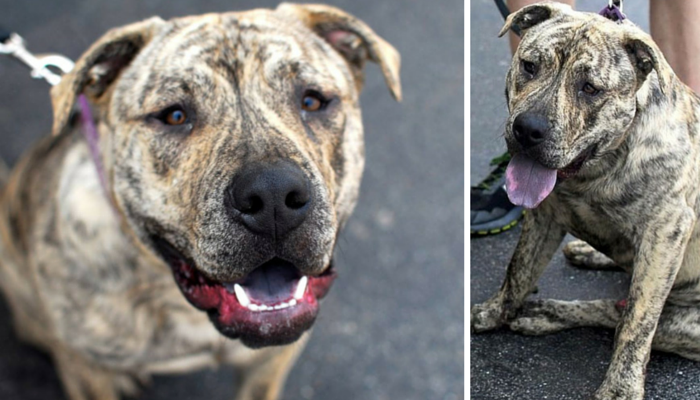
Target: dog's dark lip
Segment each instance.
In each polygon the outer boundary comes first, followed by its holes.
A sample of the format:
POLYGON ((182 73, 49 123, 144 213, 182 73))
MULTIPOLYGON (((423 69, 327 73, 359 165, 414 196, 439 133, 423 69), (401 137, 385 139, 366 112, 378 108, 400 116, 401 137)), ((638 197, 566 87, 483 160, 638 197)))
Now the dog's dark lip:
POLYGON ((590 146, 585 150, 578 155, 574 160, 564 167, 557 170, 557 178, 561 180, 570 178, 576 175, 590 158, 594 155, 597 146, 595 144, 590 146))
POLYGON ((219 331, 228 337, 241 339, 247 346, 254 347, 288 344, 296 340, 311 327, 317 315, 319 307, 318 301, 326 295, 336 276, 332 261, 323 272, 317 275, 303 275, 292 263, 276 257, 262 264, 245 276, 233 281, 217 281, 206 276, 196 268, 196 264, 190 259, 186 257, 164 238, 154 237, 153 242, 158 252, 171 268, 176 283, 187 300, 195 307, 206 312, 219 331))

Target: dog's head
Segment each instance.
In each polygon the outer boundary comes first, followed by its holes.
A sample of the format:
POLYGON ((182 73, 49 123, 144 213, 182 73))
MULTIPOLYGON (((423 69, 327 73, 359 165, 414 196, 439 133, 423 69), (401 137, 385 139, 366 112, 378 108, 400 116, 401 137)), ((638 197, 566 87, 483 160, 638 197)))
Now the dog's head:
POLYGON ((505 136, 509 151, 515 156, 509 176, 511 200, 522 201, 526 206, 535 206, 554 184, 554 180, 572 176, 592 165, 595 159, 620 146, 639 109, 650 101, 661 101, 671 73, 660 52, 649 36, 627 21, 621 25, 596 14, 576 12, 567 6, 555 3, 544 3, 525 7, 509 16, 500 34, 505 34, 512 27, 518 27, 523 33, 522 40, 513 58, 506 80, 506 95, 510 116, 506 125, 505 136), (543 181, 541 185, 524 188, 527 179, 543 181), (525 170, 533 170, 534 177, 525 170))
POLYGON ((242 339, 249 347, 284 344, 295 340, 313 323, 318 311, 318 300, 326 294, 334 277, 331 260, 337 234, 355 206, 364 161, 362 126, 358 100, 366 59, 379 63, 394 98, 400 99, 399 54, 360 20, 335 8, 325 6, 281 4, 276 10, 257 10, 241 13, 214 14, 163 21, 157 17, 108 32, 83 55, 74 69, 52 92, 55 113, 54 134, 64 130, 77 95, 85 94, 94 106, 110 196, 136 238, 169 265, 183 294, 195 307, 208 312, 213 324, 226 336, 242 339))

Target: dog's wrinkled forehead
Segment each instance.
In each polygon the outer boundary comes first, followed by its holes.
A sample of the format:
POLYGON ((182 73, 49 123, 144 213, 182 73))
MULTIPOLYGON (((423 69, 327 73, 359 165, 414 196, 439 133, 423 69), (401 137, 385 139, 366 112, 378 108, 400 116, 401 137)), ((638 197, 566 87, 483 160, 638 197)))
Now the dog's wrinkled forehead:
POLYGON ((241 14, 230 13, 178 19, 168 21, 169 26, 150 42, 133 62, 131 67, 121 78, 118 90, 122 92, 120 97, 123 104, 130 105, 134 112, 141 112, 145 109, 164 106, 170 98, 195 96, 204 100, 220 92, 221 85, 234 87, 243 93, 226 93, 227 96, 245 96, 247 91, 268 91, 272 93, 289 93, 295 84, 327 91, 350 97, 350 101, 355 101, 357 95, 351 86, 352 77, 340 56, 323 40, 303 27, 297 19, 280 17, 267 9, 241 14), (150 73, 143 74, 144 69, 150 73))
POLYGON ((518 70, 518 62, 523 61, 529 75, 544 77, 559 76, 560 72, 566 72, 569 78, 579 79, 586 78, 592 79, 603 85, 603 89, 621 89, 627 93, 625 77, 634 76, 635 84, 633 89, 639 89, 653 70, 656 72, 653 77, 660 92, 665 92, 670 76, 662 66, 665 61, 659 49, 650 37, 627 19, 618 24, 597 14, 573 11, 569 6, 553 2, 544 2, 524 7, 509 15, 499 34, 503 36, 511 29, 522 31, 523 39, 511 66, 511 73, 518 70), (623 73, 616 75, 616 69, 624 69, 623 73), (604 74, 595 74, 600 70, 604 74))
MULTIPOLYGON (((321 93, 326 90, 344 103, 355 103, 364 79, 364 67, 366 60, 378 63, 393 98, 401 100, 400 54, 361 20, 337 8, 322 5, 281 3, 275 10, 256 10, 238 13, 210 14, 166 21, 155 17, 108 31, 77 60, 75 67, 51 92, 54 113, 53 134, 59 134, 66 128, 72 106, 81 93, 101 109, 113 98, 131 101, 118 110, 133 114, 151 91, 167 95, 179 84, 181 92, 194 89, 181 83, 182 77, 205 90, 228 84, 241 92, 239 98, 246 96, 242 84, 252 92, 266 90, 290 94, 290 82, 295 82, 309 90, 321 93)), ((282 100, 285 96, 278 95, 275 100, 282 100)))
POLYGON ((602 89, 626 88, 634 83, 633 67, 624 43, 625 31, 613 23, 602 18, 593 18, 589 15, 577 13, 572 16, 545 22, 535 27, 524 36, 516 54, 516 59, 534 62, 543 66, 541 74, 553 76, 564 74, 574 80, 584 79, 602 89), (580 14, 585 17, 576 18, 580 14))

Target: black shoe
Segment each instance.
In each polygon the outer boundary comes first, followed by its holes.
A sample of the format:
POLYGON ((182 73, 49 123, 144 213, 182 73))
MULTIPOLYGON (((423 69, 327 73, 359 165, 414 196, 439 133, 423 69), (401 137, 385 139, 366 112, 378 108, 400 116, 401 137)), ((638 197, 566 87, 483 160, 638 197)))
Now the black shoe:
POLYGON ((509 200, 504 186, 505 180, 504 176, 507 165, 510 160, 508 153, 492 160, 491 164, 497 166, 486 179, 477 186, 471 188, 470 205, 471 212, 470 221, 470 232, 472 237, 495 235, 514 227, 522 217, 524 211, 522 207, 513 205, 509 200))

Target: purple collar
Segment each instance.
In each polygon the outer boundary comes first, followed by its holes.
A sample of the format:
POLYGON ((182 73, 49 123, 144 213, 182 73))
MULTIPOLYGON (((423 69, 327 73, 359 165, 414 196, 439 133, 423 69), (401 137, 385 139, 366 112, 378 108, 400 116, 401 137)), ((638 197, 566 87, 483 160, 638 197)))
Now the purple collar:
POLYGON ((85 95, 81 94, 78 98, 79 105, 81 110, 80 114, 81 122, 83 126, 83 134, 87 142, 92 160, 97 171, 102 188, 115 213, 116 211, 116 206, 108 188, 107 181, 102 160, 99 153, 99 147, 98 142, 99 138, 88 101, 85 95))

